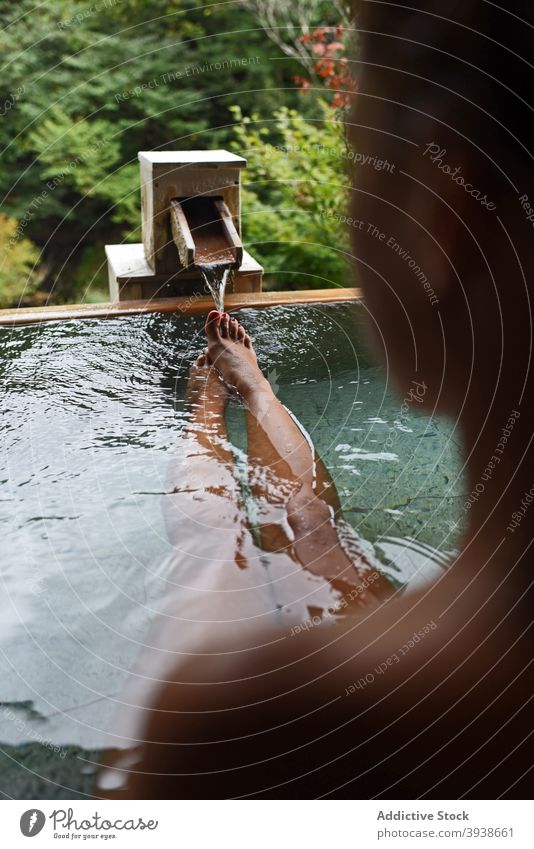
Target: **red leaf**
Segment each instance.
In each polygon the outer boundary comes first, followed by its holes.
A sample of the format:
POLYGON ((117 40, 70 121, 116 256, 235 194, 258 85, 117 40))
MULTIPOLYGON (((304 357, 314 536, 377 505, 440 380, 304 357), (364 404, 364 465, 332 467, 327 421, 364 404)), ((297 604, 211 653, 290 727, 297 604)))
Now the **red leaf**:
POLYGON ((341 51, 339 50, 344 50, 344 45, 340 42, 332 42, 326 47, 327 51, 332 52, 341 51))

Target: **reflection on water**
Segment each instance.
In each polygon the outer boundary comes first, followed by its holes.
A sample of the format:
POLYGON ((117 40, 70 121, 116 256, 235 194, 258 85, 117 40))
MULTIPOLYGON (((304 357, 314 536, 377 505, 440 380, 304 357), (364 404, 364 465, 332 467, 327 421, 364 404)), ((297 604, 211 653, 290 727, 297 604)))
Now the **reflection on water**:
MULTIPOLYGON (((193 621, 194 600, 187 576, 193 566, 180 568, 173 557, 162 512, 170 458, 180 458, 190 414, 185 398, 189 366, 204 347, 200 318, 144 316, 117 320, 72 322, 0 331, 2 453, 0 460, 0 524, 2 543, 0 622, 0 742, 9 746, 39 745, 43 763, 56 747, 71 753, 73 745, 92 750, 107 744, 106 732, 120 702, 128 672, 145 643, 153 618, 172 598, 188 607, 193 621)), ((336 482, 347 522, 363 537, 359 547, 400 587, 439 575, 457 542, 461 487, 456 434, 446 425, 402 409, 381 374, 365 357, 361 328, 362 305, 242 310, 241 317, 256 343, 261 364, 280 397, 307 429, 336 482)), ((226 414, 241 495, 246 494, 246 444, 243 407, 233 400, 226 414)), ((258 558, 258 573, 248 575, 255 593, 270 593, 271 603, 283 607, 284 567, 275 565, 266 581, 265 563, 258 558)), ((197 570, 210 570, 209 536, 198 532, 197 570)), ((198 520, 192 495, 182 510, 184 523, 198 520)), ((64 786, 75 787, 72 768, 64 786)), ((248 517, 255 506, 243 498, 248 517)), ((237 583, 244 576, 234 562, 237 583)), ((349 530, 344 544, 352 545, 349 530)), ((49 786, 40 792, 54 795, 49 786)))

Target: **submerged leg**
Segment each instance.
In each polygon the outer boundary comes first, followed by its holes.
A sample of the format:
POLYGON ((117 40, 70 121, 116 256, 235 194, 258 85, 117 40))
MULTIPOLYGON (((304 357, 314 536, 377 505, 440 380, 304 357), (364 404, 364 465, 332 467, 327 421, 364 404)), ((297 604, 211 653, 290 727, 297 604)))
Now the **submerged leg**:
POLYGON ((188 392, 190 419, 169 466, 167 490, 163 503, 163 511, 168 534, 172 547, 168 571, 168 591, 166 595, 166 608, 171 618, 183 617, 179 636, 171 630, 159 640, 183 648, 186 642, 196 639, 196 633, 216 623, 222 632, 233 629, 237 632, 262 624, 278 614, 278 605, 273 595, 268 573, 262 561, 262 552, 257 548, 243 508, 240 483, 235 473, 234 459, 226 428, 224 416, 228 400, 228 390, 215 369, 206 364, 205 358, 201 358, 191 370, 188 392))
POLYGON ((207 321, 208 355, 228 383, 236 387, 246 402, 249 458, 252 470, 251 483, 262 513, 262 544, 270 551, 289 550, 301 566, 337 585, 346 585, 365 589, 357 595, 358 603, 373 604, 389 595, 391 589, 386 579, 377 575, 376 570, 362 558, 354 564, 341 545, 334 521, 340 506, 333 482, 317 457, 309 439, 274 394, 269 383, 260 370, 250 338, 235 319, 212 311, 207 321))
MULTIPOLYGON (((147 737, 146 722, 176 670, 184 670, 203 639, 210 637, 216 643, 254 643, 256 633, 276 622, 278 611, 240 502, 240 488, 234 472, 233 456, 228 440, 224 416, 228 400, 228 391, 215 369, 208 367, 203 356, 191 369, 188 390, 189 420, 171 457, 162 507, 168 536, 172 549, 152 580, 164 602, 147 635, 121 698, 109 745, 111 752, 99 779, 102 793, 121 792, 128 798, 128 783, 140 767, 151 738, 147 737)), ((168 734, 179 719, 180 707, 172 711, 158 710, 159 730, 168 734)))
MULTIPOLYGON (((183 552, 191 555, 195 552, 199 533, 216 536, 218 532, 228 530, 234 534, 240 525, 239 489, 233 470, 233 457, 229 443, 224 416, 228 400, 228 390, 215 371, 207 366, 204 356, 191 368, 187 394, 187 400, 190 412, 189 422, 177 450, 171 458, 167 474, 166 495, 163 502, 163 513, 169 539, 174 546, 183 546, 188 537, 191 541, 192 551, 183 552)), ((216 545, 221 543, 220 533, 216 545)))
MULTIPOLYGON (((387 594, 387 583, 362 559, 356 568, 341 546, 333 520, 338 504, 326 473, 316 469, 313 451, 303 433, 277 399, 258 368, 250 340, 240 326, 222 327, 218 318, 208 324, 209 359, 242 394, 248 406, 248 431, 252 465, 265 473, 254 484, 266 515, 280 508, 287 521, 265 521, 263 545, 274 553, 267 557, 257 549, 245 519, 224 420, 228 394, 218 375, 201 360, 192 369, 189 396, 191 417, 169 471, 164 513, 173 551, 166 581, 166 606, 153 625, 121 701, 121 708, 112 745, 128 752, 114 751, 99 777, 99 794, 132 799, 162 786, 172 786, 177 774, 184 772, 184 746, 196 743, 194 724, 204 717, 205 693, 217 687, 217 698, 210 721, 219 722, 218 703, 235 683, 226 676, 225 667, 237 658, 256 667, 263 654, 281 644, 289 646, 289 625, 300 627, 318 611, 340 610, 339 594, 366 611, 387 594), (203 677, 203 663, 213 664, 203 677), (192 709, 185 704, 192 697, 192 709), (285 535, 276 537, 285 526, 285 535)), ((205 747, 194 746, 200 772, 205 747)), ((247 739, 242 727, 225 736, 247 739)), ((256 701, 243 678, 247 704, 256 701)))

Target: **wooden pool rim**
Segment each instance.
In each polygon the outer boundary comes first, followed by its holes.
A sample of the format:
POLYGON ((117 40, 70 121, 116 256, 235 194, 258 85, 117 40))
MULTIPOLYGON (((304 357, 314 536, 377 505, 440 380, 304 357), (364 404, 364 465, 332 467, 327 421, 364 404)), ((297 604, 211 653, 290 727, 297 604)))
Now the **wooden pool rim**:
MULTIPOLYGON (((0 310, 0 326, 13 326, 37 324, 45 322, 95 318, 102 319, 156 313, 206 314, 213 308, 213 301, 210 296, 194 296, 159 299, 126 301, 111 303, 68 305, 0 310)), ((244 308, 262 308, 281 305, 318 304, 360 301, 363 297, 361 290, 354 288, 338 288, 334 289, 292 291, 286 292, 233 293, 226 296, 225 305, 228 310, 232 311, 244 308)))

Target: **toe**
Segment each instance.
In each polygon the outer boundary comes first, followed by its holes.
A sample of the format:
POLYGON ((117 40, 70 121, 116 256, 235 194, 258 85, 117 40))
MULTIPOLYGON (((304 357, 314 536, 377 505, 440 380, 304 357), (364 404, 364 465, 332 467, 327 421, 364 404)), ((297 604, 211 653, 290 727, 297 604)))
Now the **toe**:
POLYGON ((244 343, 247 348, 252 348, 252 341, 249 335, 247 334, 245 334, 244 343))
POLYGON ((225 338, 229 338, 229 316, 225 311, 222 315, 220 322, 220 333, 221 337, 225 338))
POLYGON ((239 324, 235 318, 230 319, 229 329, 230 337, 233 341, 237 341, 238 335, 239 324))
POLYGON ((237 338, 239 342, 243 343, 245 339, 246 333, 245 329, 242 325, 238 325, 238 327, 237 338))
POLYGON ((212 365, 212 361, 209 355, 209 352, 207 347, 204 352, 204 355, 205 365, 210 366, 212 365))
POLYGON ((196 365, 201 367, 206 365, 206 357, 204 353, 197 358, 196 365))
POLYGON ((213 343, 219 341, 219 326, 221 315, 218 311, 214 310, 208 314, 205 326, 205 331, 209 342, 213 343))

